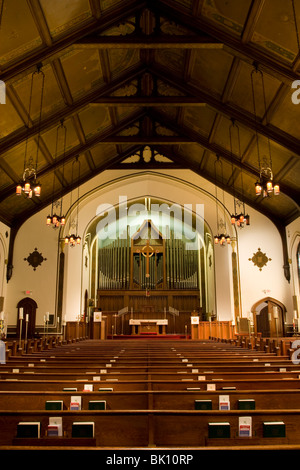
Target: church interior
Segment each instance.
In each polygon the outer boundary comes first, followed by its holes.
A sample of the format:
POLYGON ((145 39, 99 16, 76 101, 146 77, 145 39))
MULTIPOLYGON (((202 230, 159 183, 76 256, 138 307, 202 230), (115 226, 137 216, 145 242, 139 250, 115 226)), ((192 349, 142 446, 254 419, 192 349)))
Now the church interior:
POLYGON ((0 0, 0 328, 1 332, 0 371, 0 449, 25 448, 107 448, 150 447, 191 448, 300 449, 298 340, 300 333, 300 127, 300 0, 40 0, 0 0))

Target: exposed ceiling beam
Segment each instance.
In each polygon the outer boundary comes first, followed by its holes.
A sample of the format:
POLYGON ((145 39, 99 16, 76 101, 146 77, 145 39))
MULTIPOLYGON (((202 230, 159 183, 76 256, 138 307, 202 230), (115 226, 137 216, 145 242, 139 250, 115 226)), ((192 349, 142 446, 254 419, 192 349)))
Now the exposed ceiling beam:
POLYGON ((189 84, 184 83, 176 76, 164 67, 155 65, 151 69, 153 74, 190 96, 194 96, 200 102, 205 103, 217 111, 229 118, 237 121, 245 127, 250 129, 281 145, 292 152, 296 155, 299 155, 300 141, 289 134, 271 125, 267 126, 263 124, 251 114, 235 105, 228 103, 223 103, 222 100, 212 94, 199 89, 189 84))
MULTIPOLYGON (((38 208, 31 208, 24 211, 21 216, 19 216, 16 218, 6 219, 8 225, 17 229, 30 217, 51 204, 52 200, 56 200, 57 198, 65 196, 73 190, 77 188, 79 183, 80 186, 87 182, 92 178, 96 176, 106 170, 109 169, 119 162, 127 158, 139 150, 139 147, 134 146, 129 149, 104 162, 92 171, 93 172, 83 176, 80 178, 79 182, 77 181, 62 190, 56 192, 54 195, 52 194, 45 198, 41 201, 38 208)), ((0 218, 2 217, 0 214, 0 218)))
POLYGON ((256 26, 264 5, 265 4, 265 0, 252 0, 244 26, 241 36, 241 39, 243 43, 249 42, 251 39, 255 30, 256 26))
POLYGON ((206 33, 211 37, 224 44, 224 48, 228 48, 231 53, 238 56, 249 63, 258 62, 264 71, 284 82, 291 84, 292 81, 299 79, 300 75, 299 71, 293 70, 290 66, 271 57, 253 43, 243 43, 239 37, 232 34, 223 29, 217 27, 211 23, 202 16, 198 17, 194 17, 187 13, 186 9, 181 8, 179 4, 165 0, 160 0, 159 4, 152 7, 157 10, 164 16, 174 20, 176 23, 188 26, 193 32, 201 34, 206 33))
MULTIPOLYGON (((66 152, 64 156, 60 155, 52 163, 45 166, 37 172, 37 178, 39 179, 56 170, 73 159, 80 154, 84 154, 94 147, 101 144, 106 143, 109 141, 113 144, 115 144, 113 136, 134 124, 137 120, 141 119, 145 116, 145 112, 138 112, 119 122, 118 126, 112 129, 100 132, 89 138, 84 140, 78 145, 66 152)), ((6 198, 15 193, 15 186, 11 185, 4 190, 0 192, 0 200, 6 198)), ((139 143, 133 141, 137 139, 132 139, 132 141, 129 140, 125 143, 135 143, 139 146, 139 143)), ((0 159, 0 165, 4 161, 0 159)), ((91 169, 94 171, 95 167, 91 169)), ((89 176, 92 177, 93 173, 89 176)))
POLYGON ((185 106, 205 106, 206 103, 200 100, 196 97, 190 96, 144 96, 142 97, 135 95, 131 96, 121 96, 115 97, 108 96, 96 98, 93 102, 93 104, 97 104, 108 107, 113 106, 129 107, 136 106, 153 107, 164 106, 164 105, 180 107, 185 106))
POLYGON ((106 50, 113 49, 177 49, 199 49, 203 48, 207 49, 212 48, 222 48, 224 45, 217 40, 203 34, 187 36, 181 35, 176 36, 166 35, 143 35, 131 34, 133 35, 121 36, 109 36, 89 35, 77 41, 73 44, 73 48, 86 49, 102 49, 106 50))
MULTIPOLYGON (((207 172, 202 170, 200 172, 198 163, 191 161, 186 162, 185 168, 189 169, 202 177, 207 180, 214 185, 216 185, 220 188, 232 195, 233 195, 233 189, 225 185, 220 181, 216 182, 214 177, 207 172)), ((244 200, 245 204, 263 214, 272 220, 276 225, 282 222, 279 218, 275 217, 273 213, 266 208, 259 207, 253 200, 251 200, 243 195, 235 189, 235 196, 241 200, 244 200)), ((168 147, 161 146, 156 149, 159 150, 167 157, 172 158, 176 162, 180 163, 182 160, 182 155, 181 155, 174 151, 174 149, 171 153, 168 147)))
POLYGON ((1 70, 0 79, 7 83, 12 80, 25 74, 26 75, 35 70, 38 63, 46 64, 50 62, 56 57, 62 54, 77 41, 86 36, 99 31, 104 31, 113 25, 134 14, 145 7, 147 2, 140 0, 127 0, 129 1, 119 3, 119 7, 110 9, 105 13, 103 13, 99 19, 92 18, 87 20, 84 24, 59 38, 46 47, 35 50, 18 60, 8 64, 1 70))
MULTIPOLYGON (((213 142, 210 142, 208 138, 204 136, 197 133, 189 128, 181 126, 178 129, 177 123, 166 117, 154 111, 151 111, 152 118, 160 121, 166 126, 171 129, 175 132, 181 132, 181 135, 186 135, 186 137, 199 144, 204 148, 223 158, 230 163, 239 168, 240 168, 255 179, 257 179, 259 175, 258 171, 250 165, 245 162, 241 162, 241 161, 237 156, 230 154, 232 153, 221 146, 213 142)), ((299 209, 300 192, 292 189, 285 185, 280 181, 278 181, 281 187, 281 191, 289 197, 299 209)))
POLYGON ((45 132, 58 124, 63 119, 65 119, 80 111, 99 98, 103 95, 108 95, 145 71, 145 67, 138 66, 114 80, 108 85, 100 86, 99 88, 93 89, 73 102, 69 105, 48 116, 42 118, 40 126, 36 125, 33 125, 28 129, 24 127, 16 131, 1 139, 0 144, 0 150, 2 155, 15 146, 37 135, 40 129, 41 133, 45 132))

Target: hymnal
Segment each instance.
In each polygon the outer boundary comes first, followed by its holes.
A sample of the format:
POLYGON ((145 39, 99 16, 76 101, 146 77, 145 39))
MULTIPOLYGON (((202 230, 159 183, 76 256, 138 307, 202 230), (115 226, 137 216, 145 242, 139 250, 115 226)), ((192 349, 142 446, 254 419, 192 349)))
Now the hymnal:
POLYGON ((285 426, 284 422, 280 421, 276 422, 264 422, 263 425, 263 437, 285 437, 285 426))
POLYGON ((207 390, 214 391, 216 390, 216 384, 207 384, 207 390))
POLYGON ((104 400, 92 400, 90 401, 89 402, 88 409, 91 410, 106 410, 106 401, 104 400))
POLYGON ((199 399, 195 400, 195 410, 212 410, 212 402, 211 400, 207 400, 203 399, 204 400, 197 400, 199 399))
POLYGON ((230 438, 230 423, 226 422, 219 422, 217 423, 210 423, 208 424, 209 438, 230 438))
POLYGON ((72 437, 75 438, 93 438, 94 436, 94 422, 73 422, 72 425, 72 437))
POLYGON ((47 400, 45 404, 45 409, 48 410, 63 410, 63 401, 61 400, 56 400, 58 401, 52 400, 47 400))
POLYGON ((81 396, 71 396, 70 405, 70 410, 81 410, 81 396))
POLYGON ((230 399, 229 395, 220 395, 219 398, 219 410, 230 410, 230 399))
POLYGON ((239 436, 242 437, 252 437, 252 418, 250 417, 239 417, 239 436))
MULTIPOLYGON (((56 432, 55 430, 54 432, 54 427, 57 429, 57 436, 61 436, 63 435, 62 428, 62 417, 50 417, 49 420, 49 426, 53 426, 52 431, 53 433, 56 432)), ((50 430, 51 432, 51 427, 50 430)), ((49 433, 48 434, 49 436, 49 433)))
POLYGON ((84 387, 84 391, 93 391, 93 384, 85 384, 84 387))
POLYGON ((24 438, 40 438, 40 422, 19 422, 17 426, 17 437, 24 438))
POLYGON ((254 410, 256 406, 255 405, 255 400, 253 399, 239 399, 238 402, 238 409, 241 410, 254 410))

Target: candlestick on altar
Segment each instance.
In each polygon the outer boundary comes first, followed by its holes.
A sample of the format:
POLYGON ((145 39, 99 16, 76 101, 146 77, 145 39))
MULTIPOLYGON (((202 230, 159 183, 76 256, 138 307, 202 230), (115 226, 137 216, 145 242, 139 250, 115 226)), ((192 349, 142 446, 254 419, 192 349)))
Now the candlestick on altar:
POLYGON ((20 308, 19 311, 19 323, 20 321, 19 326, 20 331, 19 338, 19 349, 21 349, 22 330, 23 313, 23 308, 20 308))
POLYGON ((26 314, 25 323, 26 321, 25 328, 25 342, 24 344, 25 350, 27 353, 27 344, 28 328, 29 318, 29 314, 26 314))

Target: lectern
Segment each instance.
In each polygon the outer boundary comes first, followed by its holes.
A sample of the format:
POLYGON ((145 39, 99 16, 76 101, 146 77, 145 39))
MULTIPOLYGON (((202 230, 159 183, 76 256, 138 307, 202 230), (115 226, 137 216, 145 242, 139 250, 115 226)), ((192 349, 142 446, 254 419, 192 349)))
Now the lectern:
POLYGON ((194 339, 199 339, 199 316, 191 316, 191 338, 194 339))

